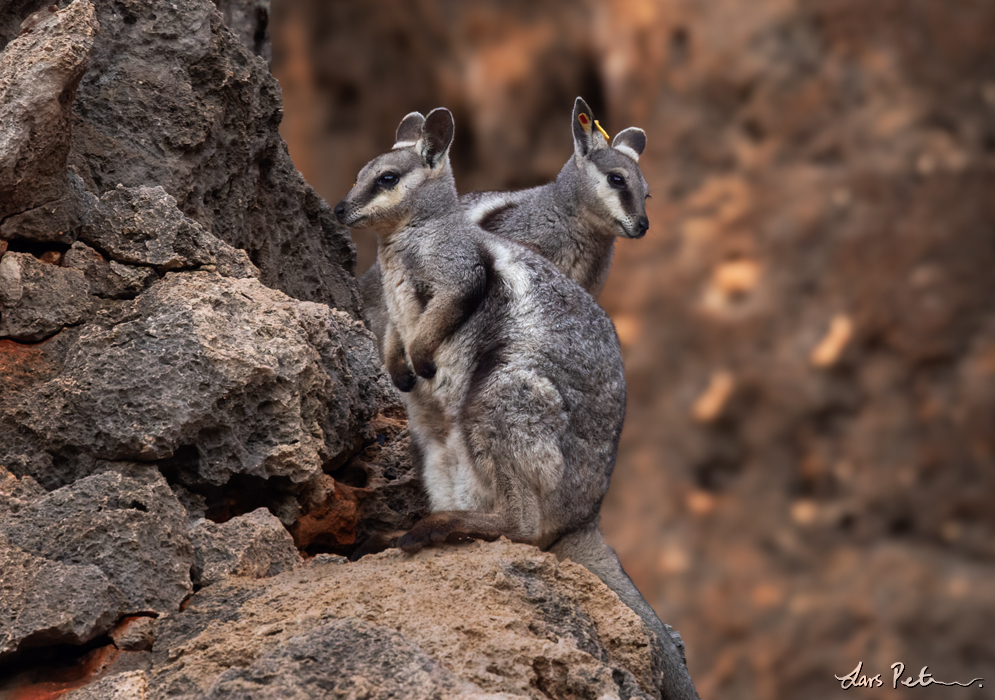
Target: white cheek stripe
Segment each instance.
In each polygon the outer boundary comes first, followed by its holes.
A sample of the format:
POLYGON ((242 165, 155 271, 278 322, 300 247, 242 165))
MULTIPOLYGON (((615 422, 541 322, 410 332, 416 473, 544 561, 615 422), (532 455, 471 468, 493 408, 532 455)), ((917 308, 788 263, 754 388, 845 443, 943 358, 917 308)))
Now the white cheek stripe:
POLYGON ((639 154, 635 150, 630 147, 623 144, 612 147, 624 154, 630 157, 635 161, 638 162, 639 158, 639 154))

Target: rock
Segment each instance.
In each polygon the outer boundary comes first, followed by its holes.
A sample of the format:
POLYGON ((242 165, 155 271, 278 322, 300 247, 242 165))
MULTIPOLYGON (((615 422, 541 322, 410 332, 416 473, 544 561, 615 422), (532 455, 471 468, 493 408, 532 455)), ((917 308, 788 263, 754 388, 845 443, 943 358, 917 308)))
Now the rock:
POLYGON ((151 650, 154 639, 154 631, 155 619, 147 616, 127 616, 120 621, 109 633, 115 647, 120 650, 133 652, 151 650))
POLYGON ((195 561, 192 574, 194 586, 208 586, 230 576, 263 578, 293 569, 302 563, 293 539, 281 522, 264 507, 220 524, 202 520, 193 527, 190 534, 194 550, 195 561))
POLYGON ((354 449, 357 433, 377 408, 377 378, 382 374, 369 333, 347 314, 331 311, 323 305, 295 301, 253 279, 230 279, 210 272, 171 273, 136 299, 116 307, 116 311, 82 327, 75 343, 69 348, 57 376, 10 395, 0 394, 0 461, 17 473, 31 473, 53 487, 76 473, 83 459, 140 460, 182 459, 176 465, 187 484, 225 484, 234 473, 264 478, 285 477, 291 483, 304 483, 320 473, 323 462, 341 460, 354 449), (55 453, 64 457, 59 471, 47 466, 55 453))
POLYGON ((47 492, 30 475, 19 478, 0 464, 0 517, 9 513, 15 513, 26 505, 44 496, 47 492))
POLYGON ((40 646, 60 644, 82 644, 107 631, 127 608, 127 598, 101 569, 90 563, 82 564, 64 563, 33 554, 10 542, 0 530, 0 660, 16 652, 40 646))
POLYGON ((353 487, 362 498, 358 501, 361 515, 355 527, 356 542, 363 548, 371 547, 375 551, 380 548, 376 541, 393 533, 410 529, 417 520, 429 512, 428 499, 417 469, 413 466, 410 454, 410 436, 407 430, 407 422, 402 413, 389 408, 385 413, 377 416, 370 422, 376 440, 333 473, 338 481, 353 487))
POLYGON ((394 550, 350 564, 316 564, 262 580, 229 579, 199 591, 184 610, 160 619, 148 688, 150 698, 313 697, 335 686, 342 692, 381 698, 404 692, 404 682, 427 690, 438 687, 440 698, 494 693, 509 697, 659 697, 649 637, 639 618, 585 568, 529 547, 502 541, 424 551, 412 557, 394 550))
POLYGON ((441 663, 411 643, 396 631, 352 618, 329 621, 288 639, 274 649, 256 659, 246 668, 230 668, 208 690, 206 697, 216 700, 310 699, 320 689, 337 697, 390 697, 479 698, 507 696, 482 692, 479 686, 461 680, 441 663))
POLYGON ((114 260, 108 260, 98 252, 81 241, 76 241, 63 257, 63 265, 68 268, 77 269, 84 273, 90 294, 101 298, 114 299, 133 299, 153 282, 160 279, 152 268, 129 265, 124 265, 114 260))
POLYGON ((139 670, 113 674, 103 677, 89 685, 71 691, 61 696, 65 700, 145 700, 147 696, 147 675, 145 671, 139 670))
POLYGON ((13 545, 33 556, 52 560, 67 566, 94 567, 124 596, 123 603, 109 608, 98 599, 91 603, 91 612, 115 620, 124 612, 163 612, 176 610, 191 591, 190 570, 193 563, 193 553, 186 527, 185 514, 162 477, 157 472, 151 471, 139 479, 108 471, 88 477, 36 499, 0 520, 0 532, 13 545))
POLYGON ((223 16, 224 24, 232 30, 239 38, 243 45, 269 64, 271 60, 271 48, 269 34, 270 0, 216 0, 215 4, 223 16))
POLYGON ((96 10, 102 31, 94 44, 90 66, 83 78, 73 108, 73 135, 70 161, 90 192, 102 193, 123 187, 159 186, 177 201, 179 210, 217 238, 246 251, 264 283, 302 300, 321 302, 358 316, 358 289, 352 274, 355 251, 347 232, 336 220, 330 208, 313 192, 293 166, 277 129, 282 115, 279 87, 263 60, 253 55, 225 25, 210 0, 128 0, 114 4, 100 3, 96 10))
POLYGON ((360 500, 369 494, 365 489, 354 489, 338 482, 328 474, 321 474, 309 483, 300 496, 301 512, 290 528, 292 538, 298 548, 305 550, 314 546, 344 548, 356 543, 357 527, 361 517, 361 509, 360 500))
POLYGON ((77 87, 86 69, 90 52, 98 27, 93 6, 85 0, 79 0, 56 13, 43 13, 28 32, 11 41, 0 57, 0 220, 43 205, 59 210, 63 205, 76 206, 72 199, 63 199, 68 193, 66 166, 71 137, 70 112, 77 87))
POLYGON ((183 268, 198 267, 216 262, 216 257, 211 249, 217 240, 209 234, 196 222, 183 215, 177 208, 175 199, 166 193, 161 186, 128 188, 119 186, 102 195, 86 221, 81 232, 83 241, 107 254, 111 259, 121 263, 149 266, 161 272, 183 268))
POLYGON ((88 286, 82 272, 46 263, 27 253, 7 252, 0 261, 0 338, 8 338, 22 342, 36 342, 52 336, 67 326, 80 323, 90 312, 90 301, 87 294, 88 286))

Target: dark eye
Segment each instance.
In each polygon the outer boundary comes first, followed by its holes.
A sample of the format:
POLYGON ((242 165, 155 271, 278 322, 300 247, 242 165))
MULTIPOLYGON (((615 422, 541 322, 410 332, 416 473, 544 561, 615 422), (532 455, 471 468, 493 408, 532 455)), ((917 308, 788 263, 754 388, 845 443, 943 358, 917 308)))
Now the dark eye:
POLYGON ((382 188, 389 189, 396 185, 399 180, 398 174, 394 172, 386 172, 377 178, 376 184, 382 188))
POLYGON ((610 173, 607 177, 608 182, 611 187, 618 189, 625 189, 626 183, 624 177, 616 173, 610 173))

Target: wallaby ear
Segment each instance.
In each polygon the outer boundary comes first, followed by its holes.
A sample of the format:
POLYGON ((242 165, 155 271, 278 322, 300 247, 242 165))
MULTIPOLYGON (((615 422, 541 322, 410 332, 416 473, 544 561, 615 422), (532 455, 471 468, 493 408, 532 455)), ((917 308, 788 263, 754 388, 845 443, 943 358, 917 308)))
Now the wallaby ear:
POLYGON ((454 120, 450 111, 443 107, 439 107, 431 111, 425 119, 422 134, 422 155, 428 165, 433 169, 443 159, 452 141, 454 133, 454 120))
POLYGON ((630 127, 618 133, 615 137, 612 143, 612 147, 619 150, 628 155, 638 162, 640 156, 645 149, 647 141, 645 133, 642 129, 634 127, 630 127))
POLYGON ((413 146, 421 136, 423 126, 425 122, 425 117, 418 112, 411 112, 402 119, 396 131, 395 145, 400 144, 413 146))
POLYGON ((604 131, 595 120, 592 111, 586 102, 580 97, 576 97, 572 117, 572 126, 575 155, 579 157, 585 157, 593 151, 607 146, 607 136, 604 131))

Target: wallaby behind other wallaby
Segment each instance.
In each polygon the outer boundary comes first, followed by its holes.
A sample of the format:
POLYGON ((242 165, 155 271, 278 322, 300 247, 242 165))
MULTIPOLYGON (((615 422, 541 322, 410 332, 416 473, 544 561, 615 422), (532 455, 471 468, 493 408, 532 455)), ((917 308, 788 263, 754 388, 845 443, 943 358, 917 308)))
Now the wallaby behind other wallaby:
MULTIPOLYGON (((460 203, 471 220, 486 230, 526 245, 554 263, 563 273, 578 283, 596 298, 605 284, 613 258, 615 237, 642 238, 649 226, 644 203, 650 191, 637 162, 646 145, 646 136, 642 129, 631 127, 619 132, 609 146, 608 137, 595 119, 592 110, 581 97, 576 97, 571 120, 574 152, 554 181, 538 187, 510 192, 473 192, 460 197, 460 203)), ((364 319, 381 344, 386 320, 379 264, 375 263, 359 280, 364 303, 364 319)))
POLYGON ((451 113, 441 107, 425 117, 413 112, 401 121, 393 149, 364 166, 348 196, 334 208, 339 219, 349 227, 383 223, 378 254, 387 319, 384 335, 385 364, 396 386, 405 394, 412 437, 422 456, 421 471, 433 512, 400 538, 397 545, 410 553, 433 544, 476 538, 492 540, 502 535, 547 549, 586 565, 644 619, 659 641, 667 698, 697 698, 677 646, 622 570, 612 550, 603 543, 595 524, 611 475, 624 416, 625 382, 617 336, 609 317, 580 286, 558 272, 548 260, 509 240, 483 231, 460 208, 447 153, 455 130, 451 113))

